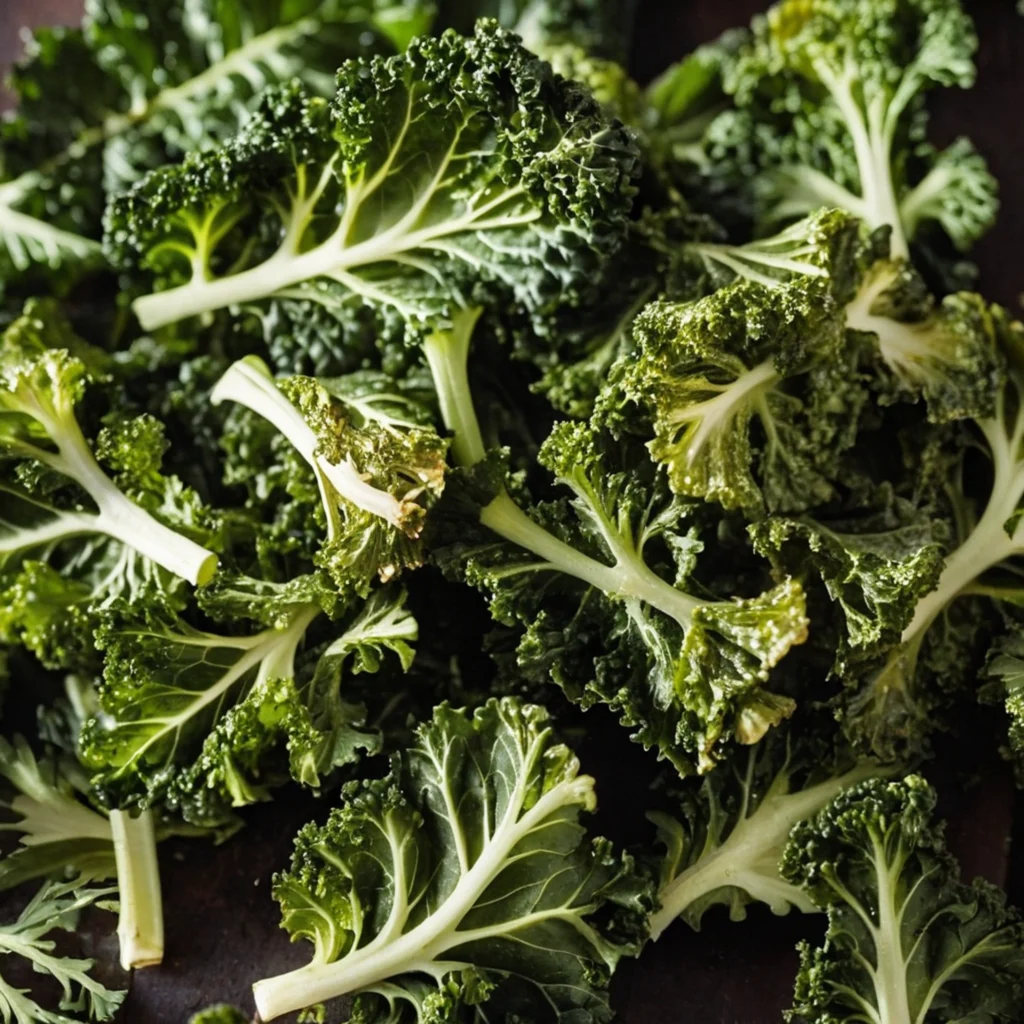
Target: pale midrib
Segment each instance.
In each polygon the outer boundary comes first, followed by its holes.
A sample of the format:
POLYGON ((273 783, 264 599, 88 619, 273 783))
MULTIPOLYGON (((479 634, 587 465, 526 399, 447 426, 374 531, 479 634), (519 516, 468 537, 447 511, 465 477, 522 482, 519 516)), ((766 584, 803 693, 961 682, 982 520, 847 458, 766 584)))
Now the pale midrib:
POLYGON ((251 669, 270 657, 277 647, 283 650, 297 646, 309 624, 319 613, 319 607, 314 607, 299 613, 288 627, 282 630, 269 630, 259 636, 266 638, 255 644, 233 665, 225 671, 216 684, 205 691, 183 711, 171 717, 158 719, 142 719, 131 724, 144 725, 154 722, 162 723, 162 727, 139 748, 130 760, 120 770, 120 774, 130 770, 146 753, 153 745, 178 732, 185 722, 199 714, 207 707, 221 698, 251 669))
POLYGON ((688 406, 668 419, 672 426, 696 423, 698 427, 694 431, 687 446, 687 462, 691 466, 720 426, 734 418, 744 406, 753 402, 755 398, 779 380, 779 375, 770 359, 743 373, 732 385, 713 398, 688 406))
MULTIPOLYGON (((521 840, 561 807, 583 803, 584 792, 592 789, 593 779, 583 776, 559 784, 549 791, 526 813, 501 828, 469 871, 462 876, 441 907, 413 929, 387 945, 374 941, 335 963, 310 965, 293 972, 258 983, 254 988, 258 1011, 268 1020, 301 1006, 357 991, 399 973, 421 969, 450 949, 469 942, 476 931, 460 933, 457 925, 475 905, 480 896, 504 868, 509 854, 521 840), (302 987, 301 1003, 288 998, 294 986, 302 987)), ((524 794, 522 779, 512 807, 521 808, 524 794)), ((505 923, 504 931, 517 930, 521 917, 505 923)), ((499 934, 496 929, 486 929, 489 934, 499 934)), ((566 916, 566 908, 562 908, 561 915, 566 916)))
POLYGON ((909 1006, 906 973, 901 941, 899 915, 895 907, 896 894, 892 887, 889 868, 879 841, 873 839, 873 845, 878 894, 878 925, 873 927, 873 937, 876 945, 877 963, 875 975, 880 1014, 883 1024, 913 1024, 909 1006))
POLYGON ((30 528, 20 529, 12 526, 10 533, 0 533, 0 559, 15 553, 53 544, 78 536, 100 533, 100 516, 89 513, 72 513, 56 512, 56 518, 46 524, 30 528))
MULTIPOLYGON (((768 851, 778 848, 781 859, 782 848, 793 826, 809 817, 826 804, 845 787, 870 774, 869 770, 859 769, 804 790, 784 793, 774 797, 769 793, 754 812, 740 821, 727 838, 712 854, 699 860, 665 886, 660 895, 662 907, 651 919, 651 934, 654 939, 697 898, 720 887, 736 883, 740 874, 736 867, 747 868, 761 860, 768 851)), ((791 886, 795 902, 805 910, 810 905, 800 901, 800 890, 791 886)), ((777 882, 787 885, 779 876, 777 882)))
MULTIPOLYGON (((478 220, 479 211, 473 210, 462 218, 396 235, 393 228, 351 247, 336 233, 314 248, 298 256, 287 250, 280 250, 267 260, 245 271, 209 282, 196 281, 137 299, 134 307, 144 324, 151 328, 204 312, 272 297, 298 285, 320 278, 330 278, 361 267, 393 260, 418 249, 428 249, 444 238, 470 231, 475 232, 522 226, 541 218, 541 211, 535 210, 525 215, 478 220)), ((512 200, 523 192, 518 188, 502 194, 502 202, 512 200)))

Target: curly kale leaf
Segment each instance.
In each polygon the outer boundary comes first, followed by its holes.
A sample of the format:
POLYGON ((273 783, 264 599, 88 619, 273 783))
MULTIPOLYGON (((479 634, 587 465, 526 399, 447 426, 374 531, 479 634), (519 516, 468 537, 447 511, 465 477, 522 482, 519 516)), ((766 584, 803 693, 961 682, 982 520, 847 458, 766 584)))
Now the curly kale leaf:
POLYGON ((869 780, 846 790, 816 817, 795 827, 783 859, 783 875, 829 915, 825 942, 817 948, 803 943, 791 1021, 804 1022, 883 1020, 948 1022, 982 1020, 1008 1024, 1021 1018, 1024 971, 1024 930, 1016 913, 1006 907, 1004 893, 986 882, 961 883, 957 864, 946 850, 941 828, 933 822, 935 793, 919 776, 911 776, 903 781, 869 780))
POLYGON ((131 417, 115 408, 90 444, 77 415, 88 388, 103 379, 87 363, 89 352, 79 353, 68 327, 51 306, 31 303, 4 335, 0 366, 0 552, 0 588, 5 596, 0 633, 33 649, 47 665, 67 666, 89 656, 92 629, 109 609, 135 603, 149 615, 181 608, 184 583, 203 584, 213 576, 219 557, 198 542, 217 544, 215 525, 195 494, 174 477, 162 475, 161 466, 167 446, 162 425, 150 416, 131 417))
POLYGON ((287 931, 313 943, 313 962, 293 972, 259 982, 253 987, 260 1016, 266 1020, 344 994, 356 995, 356 1019, 383 1021, 406 1013, 422 1021, 443 1010, 446 1020, 474 1005, 498 1019, 508 1014, 551 1023, 568 1017, 594 1023, 612 1020, 606 985, 620 957, 638 953, 650 904, 648 886, 633 873, 631 862, 602 839, 588 840, 580 815, 595 808, 594 783, 567 748, 556 743, 545 711, 508 698, 491 701, 472 715, 441 705, 421 728, 411 749, 393 758, 391 773, 383 779, 351 783, 325 825, 308 825, 299 833, 291 870, 277 876, 273 885, 287 931))
POLYGON ((958 0, 783 0, 753 20, 751 40, 728 67, 724 81, 738 108, 725 114, 715 133, 724 143, 718 155, 753 174, 762 221, 771 224, 799 217, 821 207, 839 207, 863 219, 870 229, 889 227, 895 256, 907 257, 909 243, 925 220, 937 221, 960 247, 967 247, 991 225, 997 208, 995 183, 980 157, 963 140, 942 154, 921 143, 928 122, 922 99, 929 88, 972 85, 977 38, 972 21, 958 0))
POLYGON ((800 889, 782 877, 779 864, 793 826, 819 812, 845 788, 880 771, 869 759, 857 759, 833 749, 833 740, 820 725, 802 715, 748 750, 740 751, 698 783, 669 786, 678 807, 671 812, 657 811, 648 815, 666 852, 658 865, 660 906, 651 919, 651 935, 656 940, 677 917, 699 930, 704 913, 718 903, 728 907, 731 920, 744 920, 748 903, 763 902, 776 914, 786 914, 794 907, 805 913, 817 909, 800 889))
POLYGON ((353 299, 377 311, 394 332, 447 320, 466 302, 497 296, 532 313, 572 297, 621 241, 632 200, 637 153, 629 132, 605 115, 582 87, 560 78, 495 23, 483 21, 469 39, 449 32, 439 39, 419 38, 403 56, 343 64, 336 98, 329 104, 293 86, 270 91, 240 134, 224 146, 155 172, 112 203, 107 214, 107 249, 116 266, 146 270, 155 291, 136 300, 135 311, 147 328, 231 306, 258 306, 278 297, 343 310, 353 299))
POLYGON ((716 599, 692 578, 701 544, 693 529, 692 510, 670 491, 639 445, 617 444, 587 425, 567 422, 555 426, 539 457, 569 498, 522 508, 503 488, 501 466, 484 462, 469 483, 462 482, 462 504, 450 503, 446 543, 435 553, 444 570, 491 593, 491 614, 501 622, 526 628, 518 650, 519 666, 532 677, 557 682, 573 700, 611 704, 646 746, 653 746, 685 772, 710 770, 730 739, 752 744, 793 711, 793 700, 765 688, 771 671, 793 646, 805 640, 807 623, 802 589, 791 579, 749 598, 716 599))
POLYGON ((2 805, 15 817, 0 824, 0 829, 19 835, 20 846, 0 860, 0 889, 10 888, 32 879, 60 876, 71 870, 79 884, 113 878, 116 873, 111 829, 107 817, 88 804, 89 778, 79 765, 68 758, 37 758, 23 737, 15 736, 13 742, 0 738, 0 772, 14 790, 2 805))
MULTIPOLYGON (((936 460, 937 488, 954 528, 947 543, 942 571, 913 607, 913 612, 887 656, 856 676, 846 712, 848 732, 873 745, 879 754, 891 756, 894 746, 915 741, 936 726, 931 710, 943 702, 943 689, 960 688, 978 667, 975 649, 990 631, 996 607, 1020 604, 1019 560, 1024 551, 1024 518, 1021 513, 1024 496, 1024 328, 996 306, 988 311, 1003 368, 988 410, 980 412, 967 426, 968 449, 936 460), (965 476, 965 457, 976 457, 992 482, 978 502, 965 476)), ((916 556, 907 550, 906 568, 911 569, 916 556)))
POLYGON ((276 384, 267 366, 253 356, 233 364, 214 388, 210 399, 216 404, 229 400, 252 410, 275 426, 313 471, 326 523, 326 540, 314 557, 318 565, 328 572, 340 592, 353 591, 365 595, 374 578, 391 579, 404 568, 422 563, 420 537, 428 506, 437 499, 444 487, 446 445, 433 429, 417 426, 403 427, 359 414, 364 422, 357 426, 348 409, 312 378, 295 377, 276 384))
MULTIPOLYGON (((265 799, 268 789, 291 776, 305 784, 318 787, 322 775, 378 747, 378 736, 365 727, 366 709, 345 699, 344 672, 377 672, 387 651, 395 652, 404 668, 409 666, 417 633, 415 621, 404 608, 405 594, 380 590, 344 622, 342 630, 326 646, 308 640, 306 635, 322 614, 319 604, 302 601, 298 590, 290 607, 281 602, 270 627, 248 635, 213 634, 178 623, 168 626, 107 628, 99 637, 105 652, 104 679, 99 691, 100 713, 85 725, 81 752, 106 800, 116 806, 167 806, 195 824, 216 824, 230 817, 230 808, 265 799)), ((259 588, 252 590, 253 606, 261 608, 259 588)))
POLYGON ((656 303, 644 309, 633 329, 637 352, 627 356, 619 385, 623 397, 651 416, 653 436, 648 446, 654 460, 665 467, 673 490, 686 497, 710 499, 753 516, 769 512, 798 511, 827 502, 833 495, 839 456, 853 444, 866 393, 856 371, 856 352, 847 345, 842 321, 831 313, 826 297, 801 289, 768 289, 741 281, 695 303, 656 303))
POLYGON ((88 0, 82 29, 40 29, 29 40, 26 59, 15 70, 11 81, 19 102, 18 114, 0 131, 0 243, 6 263, 19 272, 38 264, 51 268, 99 257, 104 195, 129 185, 150 169, 217 142, 239 129, 266 86, 297 78, 320 96, 333 93, 335 69, 341 60, 371 52, 391 52, 430 24, 431 5, 417 0, 240 0, 88 0))

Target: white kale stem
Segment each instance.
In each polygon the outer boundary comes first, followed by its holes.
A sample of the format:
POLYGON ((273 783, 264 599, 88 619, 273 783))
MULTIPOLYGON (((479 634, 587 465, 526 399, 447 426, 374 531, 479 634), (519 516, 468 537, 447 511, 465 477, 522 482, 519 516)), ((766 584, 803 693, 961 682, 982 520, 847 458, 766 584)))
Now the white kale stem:
POLYGON ((316 472, 321 494, 329 520, 335 515, 334 504, 325 484, 329 484, 340 497, 354 505, 379 517, 401 529, 407 516, 407 509, 398 498, 366 481, 349 462, 332 463, 318 453, 319 442, 315 433, 299 412, 277 386, 265 365, 254 359, 243 359, 232 365, 224 374, 211 393, 211 401, 215 404, 229 400, 245 406, 264 418, 279 430, 316 472))
POLYGON ((610 598, 623 600, 636 598, 673 619, 685 630, 691 624, 693 613, 702 603, 658 577, 637 555, 622 558, 613 565, 606 565, 570 546, 533 521, 505 492, 481 509, 480 521, 500 536, 539 557, 552 569, 574 577, 600 590, 610 598))
POLYGON ((908 988, 908 966, 903 948, 903 910, 899 875, 904 865, 902 846, 897 854, 897 860, 891 864, 887 861, 885 842, 872 832, 871 839, 878 897, 877 914, 870 915, 878 924, 868 923, 876 949, 876 967, 870 972, 878 1000, 878 1010, 883 1024, 915 1024, 915 1019, 911 1012, 908 988))
MULTIPOLYGON (((302 236, 308 224, 285 223, 285 241, 275 254, 263 262, 236 274, 209 280, 197 279, 168 290, 144 296, 135 301, 133 308, 143 327, 150 330, 200 314, 260 301, 300 284, 318 279, 336 279, 356 268, 387 262, 419 249, 440 247, 446 238, 466 232, 483 232, 531 224, 542 215, 538 210, 501 214, 500 207, 521 196, 523 189, 517 185, 477 206, 470 202, 462 216, 417 227, 414 223, 431 198, 431 194, 420 195, 411 206, 409 212, 388 229, 354 244, 349 241, 349 220, 347 213, 359 199, 358 194, 350 194, 346 200, 346 212, 336 230, 320 244, 300 254, 296 254, 294 239, 302 236)), ((291 215, 302 218, 304 207, 297 207, 291 215)))
POLYGON ((110 813, 110 824, 113 835, 120 904, 118 931, 121 966, 127 970, 161 964, 164 953, 164 928, 162 900, 153 815, 151 811, 143 811, 135 818, 125 811, 115 810, 110 813))
POLYGON ((892 177, 891 160, 892 127, 886 107, 884 94, 879 93, 870 100, 866 118, 855 95, 858 73, 851 61, 838 73, 823 60, 815 60, 813 64, 815 72, 832 97, 842 116, 853 143, 863 199, 863 214, 872 229, 888 225, 892 232, 890 245, 893 258, 908 258, 909 251, 892 177))
MULTIPOLYGON (((532 520, 504 490, 481 510, 480 522, 500 536, 539 557, 552 569, 574 577, 617 599, 636 598, 669 616, 686 629, 700 602, 665 582, 647 566, 637 552, 622 553, 614 565, 607 565, 575 549, 532 520)), ((476 318, 459 323, 454 331, 432 335, 426 345, 428 359, 446 427, 453 435, 452 451, 461 466, 469 468, 483 459, 485 449, 472 398, 468 374, 469 337, 476 318)))
POLYGON ((482 310, 477 308, 458 312, 453 319, 453 328, 448 331, 435 331, 424 341, 424 350, 435 386, 444 423, 453 431, 452 452, 457 463, 464 467, 474 466, 485 458, 486 451, 473 403, 468 377, 468 358, 473 330, 482 310))
POLYGON ((54 423, 44 416, 39 420, 58 446, 57 453, 32 448, 32 456, 79 484, 98 506, 98 515, 93 516, 93 531, 109 536, 194 585, 201 585, 209 581, 217 570, 218 556, 165 525, 132 501, 117 488, 97 462, 73 415, 69 414, 54 423))

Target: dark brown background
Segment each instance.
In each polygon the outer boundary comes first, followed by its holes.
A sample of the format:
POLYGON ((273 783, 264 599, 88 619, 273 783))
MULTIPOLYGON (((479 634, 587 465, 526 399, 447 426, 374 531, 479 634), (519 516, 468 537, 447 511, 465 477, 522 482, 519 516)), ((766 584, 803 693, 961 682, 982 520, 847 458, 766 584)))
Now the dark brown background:
MULTIPOLYGON (((184 1024, 190 1012, 221 998, 251 1008, 250 981, 303 963, 306 950, 289 946, 268 891, 271 873, 286 864, 295 828, 310 816, 324 812, 310 800, 289 796, 273 806, 252 809, 245 832, 218 850, 186 841, 160 847, 167 916, 167 963, 136 975, 122 1019, 127 1024, 184 1024)), ((778 1024, 789 999, 796 960, 793 948, 797 938, 820 936, 821 918, 791 916, 780 920, 756 908, 745 923, 730 923, 721 912, 710 912, 699 935, 678 924, 636 964, 627 964, 616 978, 614 1000, 627 1024, 778 1024)), ((968 92, 950 91, 935 98, 934 141, 947 142, 962 132, 971 135, 1005 189, 999 224, 976 249, 984 292, 1016 309, 1024 275, 1020 246, 1024 216, 1024 190, 1018 182, 1024 149, 1019 127, 1024 106, 1024 20, 1015 14, 1011 0, 976 0, 970 4, 982 37, 978 87, 968 92)), ((991 769, 974 780, 959 777, 954 756, 928 771, 933 780, 948 773, 942 806, 950 821, 950 838, 968 876, 980 874, 1009 887, 1018 904, 1024 900, 1019 871, 1010 871, 1014 791, 1007 772, 995 757, 996 740, 981 742, 992 747, 991 769)), ((732 25, 743 23, 768 0, 642 0, 632 67, 646 79, 696 45, 732 25)), ((601 765, 599 742, 583 761, 599 778, 605 832, 635 834, 637 812, 644 805, 642 754, 626 749, 613 765, 601 765)), ((0 61, 5 67, 21 51, 21 26, 76 22, 83 0, 0 0, 0 61)), ((92 954, 116 962, 116 939, 98 939, 92 954)))

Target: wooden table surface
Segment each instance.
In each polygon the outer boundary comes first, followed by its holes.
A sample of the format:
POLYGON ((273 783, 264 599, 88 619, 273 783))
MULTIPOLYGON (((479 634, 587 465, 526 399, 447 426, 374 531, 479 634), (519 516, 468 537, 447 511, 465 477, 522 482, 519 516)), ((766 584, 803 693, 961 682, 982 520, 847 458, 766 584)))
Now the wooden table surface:
MULTIPOLYGON (((121 1019, 126 1024, 184 1024, 190 1013, 212 1001, 227 1000, 251 1008, 250 981, 304 963, 306 949, 289 945, 267 887, 272 873, 286 864, 295 830, 309 817, 326 813, 315 801, 291 798, 285 803, 251 809, 245 831, 218 850, 196 842, 167 843, 160 850, 167 916, 167 961, 162 967, 137 973, 121 1019)), ((819 938, 823 922, 817 917, 776 918, 756 907, 745 923, 730 923, 723 913, 709 913, 699 935, 678 923, 636 963, 626 965, 615 979, 614 1001, 625 1024, 778 1024, 789 1002, 796 961, 793 945, 801 937, 819 938)), ((1011 0, 979 0, 970 4, 982 37, 978 87, 968 92, 950 90, 935 97, 933 140, 944 144, 962 133, 970 135, 1005 188, 999 224, 976 248, 983 292, 1017 310, 1024 282, 1024 266, 1018 240, 1024 236, 1024 189, 1015 185, 1024 160, 1024 141, 1019 126, 1024 97, 1024 18, 1015 15, 1011 0)), ((1014 791, 1008 772, 998 763, 993 739, 991 771, 969 785, 952 774, 943 796, 952 845, 969 877, 978 873, 1010 888, 1011 898, 1024 903, 1021 871, 1010 871, 1014 791)), ((744 24, 768 0, 641 0, 633 63, 637 77, 647 78, 696 45, 732 25, 744 24)), ((597 775, 602 803, 599 826, 613 837, 644 835, 639 818, 646 761, 639 749, 629 750, 603 771, 599 762, 601 743, 595 740, 591 757, 583 750, 584 764, 597 775)), ((76 22, 83 0, 0 0, 0 64, 6 66, 20 53, 22 26, 76 22)), ((93 954, 116 962, 116 938, 98 939, 93 954)), ((936 782, 941 767, 927 771, 936 782)))

